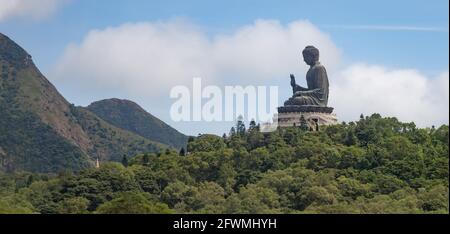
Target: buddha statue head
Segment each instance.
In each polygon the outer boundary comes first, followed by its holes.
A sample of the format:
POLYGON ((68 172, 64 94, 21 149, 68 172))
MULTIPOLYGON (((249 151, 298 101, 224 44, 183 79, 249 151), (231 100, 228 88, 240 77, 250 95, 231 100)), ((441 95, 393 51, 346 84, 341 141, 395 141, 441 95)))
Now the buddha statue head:
POLYGON ((302 52, 305 63, 311 66, 314 66, 319 60, 319 51, 316 47, 312 46, 307 46, 302 52))

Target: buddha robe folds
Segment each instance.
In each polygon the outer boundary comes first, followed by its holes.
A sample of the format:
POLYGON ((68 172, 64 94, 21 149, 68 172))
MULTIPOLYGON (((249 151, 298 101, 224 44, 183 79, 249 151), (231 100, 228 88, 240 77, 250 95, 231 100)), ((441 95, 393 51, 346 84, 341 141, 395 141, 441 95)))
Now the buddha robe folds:
POLYGON ((329 87, 329 83, 326 70, 318 61, 314 66, 311 67, 307 73, 306 77, 308 88, 304 88, 296 84, 293 88, 293 97, 285 102, 285 106, 293 105, 302 106, 317 106, 326 107, 328 103, 329 87))

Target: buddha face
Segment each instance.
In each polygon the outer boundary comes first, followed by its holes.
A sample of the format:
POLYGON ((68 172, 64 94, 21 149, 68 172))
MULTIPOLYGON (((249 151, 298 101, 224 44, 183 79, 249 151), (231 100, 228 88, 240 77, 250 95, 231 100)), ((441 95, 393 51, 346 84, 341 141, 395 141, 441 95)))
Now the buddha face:
POLYGON ((303 52, 303 56, 305 63, 311 66, 315 65, 318 62, 319 58, 319 52, 315 47, 309 46, 308 47, 307 46, 303 52))
POLYGON ((304 61, 305 63, 311 66, 315 64, 315 62, 316 62, 312 56, 305 54, 303 55, 304 61))

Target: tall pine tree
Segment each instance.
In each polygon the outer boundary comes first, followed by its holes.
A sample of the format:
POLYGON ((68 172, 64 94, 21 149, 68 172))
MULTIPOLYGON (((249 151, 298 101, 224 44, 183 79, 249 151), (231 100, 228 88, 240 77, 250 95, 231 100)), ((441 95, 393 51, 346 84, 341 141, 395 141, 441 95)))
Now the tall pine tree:
POLYGON ((246 129, 242 115, 240 115, 237 120, 236 127, 237 134, 241 136, 245 135, 246 129))
POLYGON ((123 155, 122 162, 122 164, 124 167, 128 167, 128 159, 126 155, 123 155))
POLYGON ((300 129, 305 130, 303 131, 307 131, 309 130, 309 126, 308 123, 305 118, 304 115, 301 115, 300 120, 300 129))

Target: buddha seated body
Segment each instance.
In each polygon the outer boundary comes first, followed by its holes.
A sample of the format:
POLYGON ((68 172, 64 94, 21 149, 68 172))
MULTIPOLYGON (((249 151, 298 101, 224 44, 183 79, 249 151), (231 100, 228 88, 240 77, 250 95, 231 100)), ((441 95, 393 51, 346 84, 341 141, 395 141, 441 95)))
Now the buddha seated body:
POLYGON ((286 106, 311 106, 326 107, 328 103, 329 87, 329 83, 326 70, 324 66, 320 64, 319 60, 319 51, 314 47, 308 45, 303 52, 304 61, 310 66, 306 76, 307 86, 309 87, 306 88, 296 84, 295 76, 291 74, 291 85, 293 89, 293 96, 283 104, 286 106))

